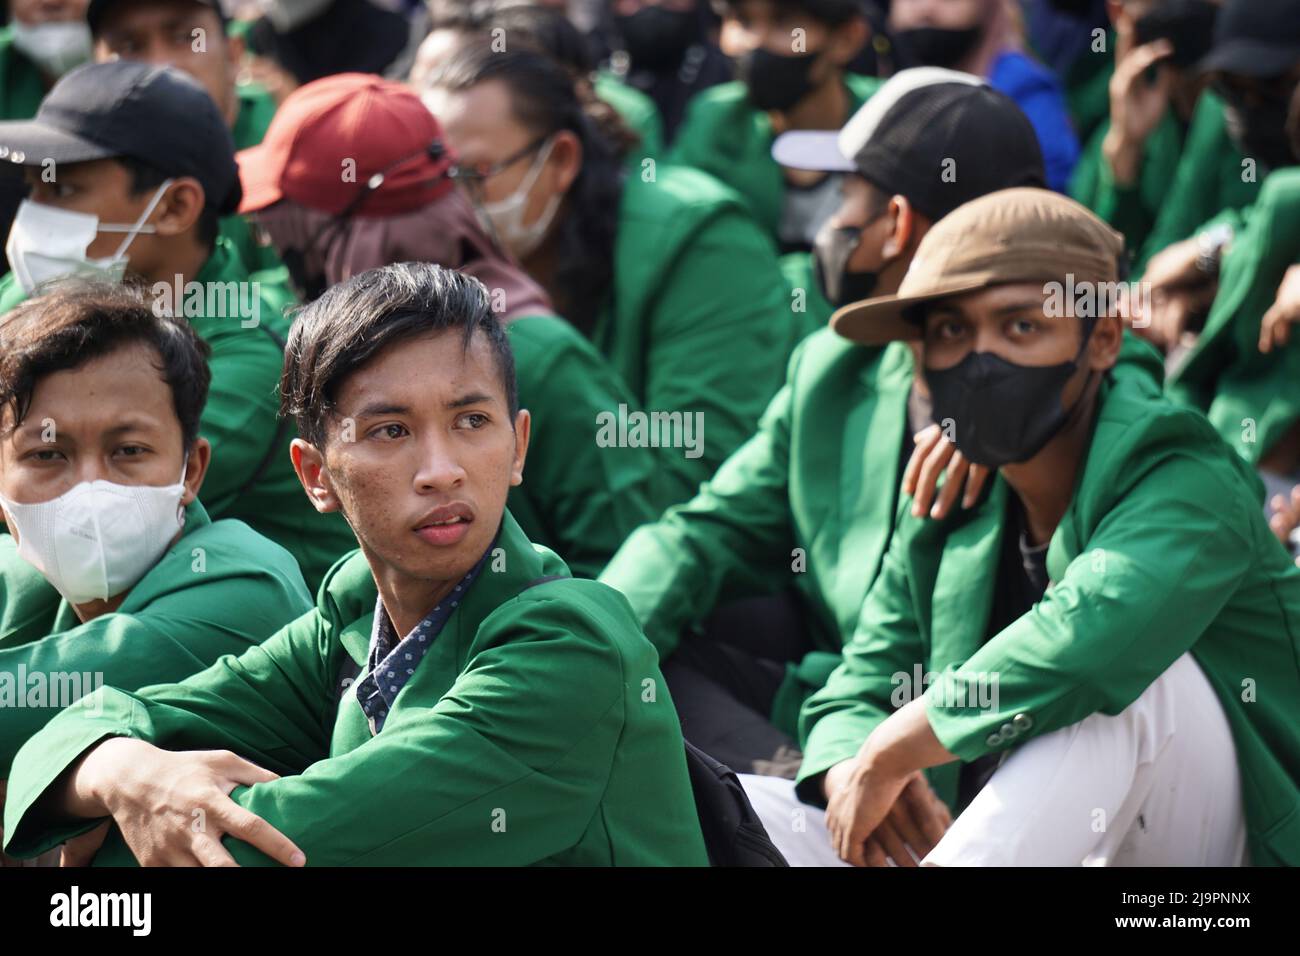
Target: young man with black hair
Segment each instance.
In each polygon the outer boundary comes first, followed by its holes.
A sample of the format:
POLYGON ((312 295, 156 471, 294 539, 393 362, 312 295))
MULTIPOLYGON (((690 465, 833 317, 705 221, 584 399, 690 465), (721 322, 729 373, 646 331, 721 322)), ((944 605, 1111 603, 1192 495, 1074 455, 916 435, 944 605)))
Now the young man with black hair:
MULTIPOLYGON (((301 484, 317 510, 345 513, 362 547, 329 573, 313 610, 254 648, 181 682, 135 694, 107 690, 101 716, 67 713, 20 751, 10 781, 6 816, 7 852, 28 857, 111 816, 118 829, 97 862, 130 862, 129 848, 142 863, 337 865, 694 865, 708 862, 688 778, 680 726, 650 646, 618 593, 596 582, 573 579, 558 556, 529 542, 504 507, 508 490, 522 480, 530 427, 529 412, 517 408, 512 353, 481 282, 436 265, 402 264, 367 271, 328 290, 294 322, 281 387, 285 412, 299 424, 292 455, 301 484), (206 811, 206 833, 175 824, 198 808, 206 811)), ((81 839, 71 852, 84 860, 104 838, 106 827, 81 839)))
POLYGON ((7 555, 0 568, 0 807, 10 766, 19 748, 60 710, 73 706, 94 710, 104 684, 132 688, 183 678, 227 654, 246 650, 311 607, 309 595, 294 557, 238 520, 211 520, 197 497, 210 461, 210 445, 197 433, 208 387, 207 347, 183 321, 156 316, 140 289, 97 283, 72 283, 19 306, 0 320, 0 506, 12 535, 3 535, 7 555))
POLYGON ((782 251, 808 250, 818 229, 838 204, 838 176, 784 167, 771 156, 773 138, 784 131, 839 129, 881 84, 878 79, 849 73, 847 67, 869 39, 869 27, 857 0, 725 0, 720 43, 723 52, 737 60, 740 79, 704 90, 691 101, 668 159, 709 172, 738 191, 762 227, 779 243, 782 251))
POLYGON ((82 66, 56 84, 33 121, 0 123, 0 151, 26 175, 31 191, 13 224, 6 247, 13 271, 0 280, 0 313, 7 311, 47 281, 81 273, 119 280, 127 272, 149 284, 158 312, 185 317, 211 348, 212 388, 200 431, 214 446, 213 466, 207 478, 206 504, 214 516, 241 518, 295 555, 312 585, 354 541, 340 518, 316 516, 301 500, 287 455, 289 431, 277 421, 275 392, 287 323, 281 308, 289 295, 255 282, 226 239, 218 236, 218 218, 237 209, 241 194, 231 135, 214 102, 196 81, 176 69, 123 60, 82 66))
POLYGON ((745 781, 777 844, 813 863, 838 858, 857 865, 1219 865, 1300 863, 1300 573, 1273 537, 1259 508, 1259 481, 1200 415, 1162 398, 1148 380, 1116 374, 1125 335, 1116 295, 1123 238, 1072 200, 1045 191, 1018 189, 996 192, 964 205, 927 232, 898 291, 840 310, 833 320, 838 332, 861 343, 915 341, 936 421, 947 424, 961 453, 997 473, 973 508, 934 522, 900 511, 899 524, 840 666, 804 707, 799 728, 806 755, 796 784, 757 777, 745 781), (827 811, 804 813, 805 833, 792 832, 794 795, 827 811), (957 817, 950 827, 930 809, 930 787, 957 817))

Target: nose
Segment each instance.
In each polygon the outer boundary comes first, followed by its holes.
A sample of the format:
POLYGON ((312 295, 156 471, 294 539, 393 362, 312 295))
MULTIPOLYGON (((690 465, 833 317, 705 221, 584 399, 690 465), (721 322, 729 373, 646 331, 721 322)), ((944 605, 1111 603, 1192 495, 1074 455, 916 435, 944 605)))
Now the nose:
POLYGON ((441 432, 437 432, 425 438, 420 447, 420 462, 414 481, 418 493, 445 493, 462 485, 466 478, 466 472, 449 437, 441 432))

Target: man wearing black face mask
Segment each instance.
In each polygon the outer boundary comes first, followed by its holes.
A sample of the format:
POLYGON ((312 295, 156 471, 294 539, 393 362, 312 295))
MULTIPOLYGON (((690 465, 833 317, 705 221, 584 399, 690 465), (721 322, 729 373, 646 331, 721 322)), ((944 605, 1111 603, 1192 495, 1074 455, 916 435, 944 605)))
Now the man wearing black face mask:
POLYGON ((611 6, 615 27, 621 44, 610 63, 611 71, 629 85, 654 99, 663 125, 664 143, 671 145, 684 116, 687 103, 698 91, 732 80, 732 65, 708 35, 714 21, 702 0, 613 0, 611 6))
POLYGON ((739 80, 708 89, 692 99, 669 160, 711 173, 738 191, 762 226, 772 234, 784 252, 809 249, 818 228, 838 201, 836 178, 820 173, 783 169, 770 155, 772 139, 790 129, 838 129, 880 85, 878 80, 847 72, 846 68, 868 40, 869 29, 857 0, 722 0, 721 50, 736 61, 739 80))
POLYGON ((1198 865, 1294 865, 1300 861, 1299 788, 1290 769, 1300 757, 1299 572, 1269 533, 1257 504, 1258 480, 1197 415, 1161 398, 1148 381, 1116 373, 1123 342, 1121 279, 1122 238, 1077 203, 1042 190, 1014 189, 987 195, 957 210, 927 233, 898 292, 837 312, 832 326, 865 345, 914 339, 936 408, 965 454, 999 471, 976 508, 943 521, 901 520, 840 667, 802 710, 800 726, 805 755, 797 783, 742 778, 775 840, 801 843, 806 863, 835 857, 856 865, 1198 865), (913 822, 923 779, 956 816, 936 844, 913 822), (806 811, 802 834, 790 835, 792 794, 827 811, 806 811), (1278 682, 1267 701, 1243 690, 1256 672, 1278 682))

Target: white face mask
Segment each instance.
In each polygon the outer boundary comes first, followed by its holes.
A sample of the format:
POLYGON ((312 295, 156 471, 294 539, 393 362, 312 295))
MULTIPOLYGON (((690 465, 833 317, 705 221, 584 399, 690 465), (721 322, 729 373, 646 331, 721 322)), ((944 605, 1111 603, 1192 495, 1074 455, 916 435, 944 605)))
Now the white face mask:
POLYGON ((123 485, 103 480, 80 483, 59 497, 46 502, 23 504, 0 497, 10 528, 17 531, 19 556, 35 566, 68 602, 75 605, 122 594, 137 583, 165 551, 185 521, 180 501, 185 489, 183 482, 166 486, 123 485))
POLYGON ((76 66, 89 60, 92 48, 92 39, 89 27, 85 20, 28 25, 13 19, 11 28, 14 46, 49 76, 60 77, 76 66))
POLYGON ((41 283, 72 276, 86 276, 105 279, 115 283, 121 281, 128 263, 126 252, 137 234, 155 234, 156 227, 145 224, 173 180, 168 178, 161 184, 135 224, 103 224, 95 215, 67 210, 27 200, 22 200, 10 231, 5 252, 16 279, 26 294, 30 296, 41 283), (99 232, 128 233, 113 256, 93 259, 87 256, 87 250, 99 232))
POLYGON ((522 222, 529 195, 551 151, 554 142, 551 138, 539 153, 519 186, 508 196, 501 200, 482 203, 480 209, 497 239, 517 258, 524 258, 531 254, 542 242, 558 209, 562 197, 558 194, 553 195, 537 220, 528 226, 522 222))

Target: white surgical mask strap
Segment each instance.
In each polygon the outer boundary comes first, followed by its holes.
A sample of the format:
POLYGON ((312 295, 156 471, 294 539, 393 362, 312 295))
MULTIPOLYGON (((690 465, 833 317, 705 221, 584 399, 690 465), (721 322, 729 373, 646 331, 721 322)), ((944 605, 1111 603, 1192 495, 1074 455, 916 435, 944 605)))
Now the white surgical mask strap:
POLYGON ((161 183, 148 205, 133 225, 129 226, 110 224, 98 224, 98 231, 105 232, 126 232, 127 234, 112 258, 117 259, 123 256, 137 235, 143 232, 152 233, 156 231, 156 227, 144 225, 161 200, 167 188, 175 181, 171 177, 161 183))

